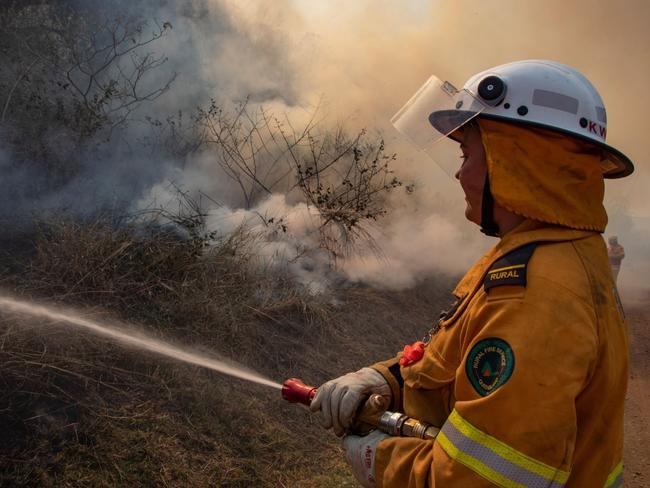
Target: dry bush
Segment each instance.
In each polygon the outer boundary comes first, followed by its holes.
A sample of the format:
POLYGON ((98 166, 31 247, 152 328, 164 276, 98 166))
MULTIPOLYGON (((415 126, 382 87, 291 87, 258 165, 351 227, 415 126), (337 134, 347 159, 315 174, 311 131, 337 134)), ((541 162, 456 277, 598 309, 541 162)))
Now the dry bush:
MULTIPOLYGON (((126 348, 66 327, 3 313, 0 317, 0 380, 3 442, 0 451, 0 486, 79 486, 154 485, 185 486, 353 486, 337 440, 300 407, 283 403, 276 391, 126 348)), ((236 254, 237 238, 227 240, 206 255, 196 242, 163 228, 115 227, 104 222, 82 224, 66 222, 42 227, 33 251, 6 269, 2 287, 14 294, 78 308, 100 319, 134 322, 151 334, 204 350, 222 353, 276 380, 297 375, 315 384, 393 353, 404 343, 422 337, 434 319, 446 286, 434 283, 415 292, 381 293, 360 287, 337 291, 338 305, 305 294, 283 279, 252 274, 236 254)))
MULTIPOLYGON (((106 9, 84 8, 79 1, 74 9, 69 2, 41 0, 37 1, 0 1, 0 161, 4 176, 0 184, 2 200, 1 216, 13 220, 12 227, 29 226, 34 213, 52 212, 91 213, 97 208, 120 207, 126 205, 117 198, 110 200, 98 196, 96 202, 75 207, 73 195, 75 185, 88 184, 106 167, 118 168, 114 173, 119 181, 119 164, 142 150, 129 128, 135 112, 151 105, 170 88, 176 76, 165 68, 166 57, 155 54, 156 43, 170 32, 171 24, 123 17, 106 9)), ((100 190, 110 185, 105 177, 92 183, 100 190)))
POLYGON ((337 451, 329 439, 313 429, 309 432, 309 417, 294 406, 282 405, 278 393, 228 380, 217 375, 141 353, 124 351, 106 342, 65 330, 49 331, 46 338, 39 338, 39 329, 20 323, 4 331, 0 373, 3 444, 0 450, 0 486, 135 486, 139 485, 198 486, 278 486, 280 481, 290 486, 310 472, 303 467, 314 462, 333 463, 337 451), (293 480, 288 477, 291 470, 298 472, 293 480))
MULTIPOLYGON (((306 317, 324 312, 325 308, 318 297, 311 298, 288 280, 256 274, 247 267, 247 255, 239 252, 248 237, 243 231, 221 240, 206 250, 203 239, 196 235, 182 236, 175 228, 124 226, 116 228, 99 221, 92 224, 65 222, 47 228, 35 247, 35 254, 24 274, 20 286, 37 296, 48 296, 65 303, 78 303, 109 308, 121 317, 156 328, 164 329, 167 334, 182 336, 185 342, 193 342, 199 337, 202 343, 228 345, 247 358, 256 359, 251 341, 241 341, 241 334, 247 323, 255 323, 255 316, 273 316, 268 307, 289 315, 294 308, 306 317)), ((254 343, 258 334, 251 329, 246 336, 254 343)))
MULTIPOLYGON (((227 109, 212 100, 209 106, 188 114, 181 111, 162 120, 147 117, 152 132, 143 142, 153 148, 163 148, 167 155, 180 161, 199 151, 207 151, 214 162, 216 175, 230 180, 237 191, 230 204, 236 207, 250 210, 272 194, 285 194, 291 202, 303 202, 317 210, 320 220, 319 229, 321 247, 329 251, 334 259, 343 254, 351 254, 359 243, 374 246, 369 229, 377 220, 388 212, 387 195, 403 185, 392 167, 397 155, 388 153, 381 135, 370 136, 364 129, 354 135, 340 126, 325 128, 316 106, 308 120, 298 125, 288 116, 271 112, 262 105, 253 105, 246 101, 227 109)), ((415 188, 409 184, 406 191, 411 194, 415 188)))
POLYGON ((377 219, 387 213, 386 195, 403 184, 390 167, 397 157, 393 154, 387 154, 384 142, 380 136, 371 139, 364 130, 352 136, 340 126, 334 129, 324 129, 317 119, 318 107, 314 111, 310 119, 300 126, 294 126, 288 117, 269 112, 262 106, 251 106, 246 101, 229 111, 213 102, 206 110, 201 109, 184 124, 183 113, 165 122, 151 121, 154 126, 167 128, 160 131, 162 144, 171 148, 174 153, 197 150, 202 147, 210 149, 216 164, 240 191, 242 208, 251 209, 263 199, 274 193, 286 194, 294 200, 304 202, 318 211, 320 222, 318 229, 321 247, 329 251, 333 260, 344 254, 351 254, 359 243, 376 248, 369 229, 377 219))
POLYGON ((43 135, 49 130, 57 129, 69 136, 70 151, 78 150, 80 145, 97 135, 96 142, 109 138, 112 131, 129 121, 132 113, 142 105, 155 100, 169 89, 176 76, 173 72, 155 86, 148 85, 149 79, 166 61, 166 57, 151 53, 152 45, 167 34, 172 27, 168 22, 158 23, 120 16, 104 10, 79 10, 68 6, 45 2, 31 4, 24 2, 10 2, 0 8, 0 58, 3 62, 0 71, 0 85, 3 89, 0 101, 0 125, 8 126, 15 137, 29 137, 44 154, 32 153, 39 160, 50 160, 55 156, 43 143, 49 139, 43 135))
MULTIPOLYGON (((290 459, 281 442, 296 443, 301 439, 264 411, 265 403, 278 415, 279 392, 268 393, 261 389, 146 354, 126 351, 106 341, 45 322, 38 323, 4 315, 0 357, 0 382, 2 389, 3 430, 7 435, 0 457, 3 470, 2 484, 83 485, 106 486, 160 482, 182 485, 250 486, 263 479, 262 472, 280 461, 284 467, 298 470, 306 458, 290 459)), ((278 377, 277 372, 288 368, 269 336, 293 335, 298 329, 278 331, 277 311, 308 311, 295 292, 286 292, 270 312, 257 299, 257 287, 269 285, 254 281, 232 252, 233 239, 207 255, 192 242, 166 230, 117 229, 100 222, 89 225, 62 223, 43 228, 32 259, 16 279, 13 292, 53 302, 89 306, 100 319, 109 320, 108 314, 140 323, 151 334, 225 353, 278 377)), ((326 440, 313 439, 312 445, 321 445, 320 456, 332 449, 326 440)), ((276 486, 280 470, 259 486, 276 486)), ((279 338, 288 347, 293 338, 279 338)))

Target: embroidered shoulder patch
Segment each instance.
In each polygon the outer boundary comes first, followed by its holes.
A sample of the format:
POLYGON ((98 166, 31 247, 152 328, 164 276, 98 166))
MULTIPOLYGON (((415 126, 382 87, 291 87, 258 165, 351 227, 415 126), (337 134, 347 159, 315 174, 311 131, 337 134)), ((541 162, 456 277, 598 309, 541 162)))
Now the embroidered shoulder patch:
POLYGON ((486 274, 483 282, 485 291, 495 286, 510 285, 526 286, 527 266, 530 259, 538 243, 537 242, 528 244, 509 253, 494 262, 486 274))
POLYGON ((470 382, 479 395, 484 396, 488 395, 507 382, 510 378, 514 370, 515 362, 514 352, 507 342, 499 338, 488 338, 480 341, 473 346, 468 355, 465 366, 466 374, 470 382))

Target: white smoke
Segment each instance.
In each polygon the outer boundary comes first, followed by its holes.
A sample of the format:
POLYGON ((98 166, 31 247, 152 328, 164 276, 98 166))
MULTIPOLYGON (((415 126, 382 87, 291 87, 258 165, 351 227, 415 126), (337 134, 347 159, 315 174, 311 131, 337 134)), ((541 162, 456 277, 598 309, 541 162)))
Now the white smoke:
MULTIPOLYGON (((365 228, 370 238, 356 242, 351 253, 333 260, 330 252, 323 248, 320 231, 322 220, 317 209, 304 203, 291 202, 284 194, 272 194, 250 209, 238 208, 225 205, 209 205, 205 222, 208 230, 216 230, 220 237, 243 232, 248 236, 246 249, 241 252, 249 257, 250 265, 257 269, 287 272, 313 293, 321 293, 342 277, 351 282, 365 283, 380 288, 397 290, 412 287, 428 277, 440 275, 454 277, 495 241, 476 234, 475 226, 463 220, 464 202, 448 176, 439 171, 433 171, 439 174, 440 180, 409 195, 401 189, 391 193, 387 206, 391 210, 377 225, 365 228)), ((150 194, 140 202, 141 206, 151 206, 151 202, 172 212, 178 203, 178 190, 193 186, 203 173, 185 170, 174 183, 167 182, 154 186, 150 194)))
MULTIPOLYGON (((262 104, 294 121, 298 127, 313 114, 313 107, 319 105, 325 124, 343 122, 353 131, 361 126, 382 130, 390 151, 398 151, 396 168, 401 179, 416 186, 413 196, 401 191, 391 197, 391 211, 370 230, 382 253, 360 248, 358 254, 337 261, 347 278, 393 288, 408 286, 433 273, 460 274, 492 241, 481 236, 476 228, 464 221, 461 189, 430 162, 405 147, 387 121, 432 73, 459 85, 473 73, 501 63, 528 58, 558 59, 583 71, 599 87, 608 108, 610 143, 626 152, 637 163, 637 174, 624 182, 607 182, 610 233, 617 233, 629 252, 619 277, 641 287, 645 281, 638 272, 650 259, 647 188, 650 181, 643 129, 650 102, 643 96, 650 65, 642 51, 650 40, 644 21, 650 7, 644 0, 634 0, 623 9, 613 3, 579 1, 569 4, 560 0, 532 4, 503 0, 495 17, 493 4, 471 0, 440 2, 377 0, 314 2, 308 0, 246 1, 193 0, 185 2, 149 0, 143 2, 70 0, 63 2, 85 8, 102 7, 172 23, 173 29, 153 48, 170 59, 152 85, 174 72, 179 73, 174 85, 146 113, 162 120, 169 114, 205 106, 212 97, 222 106, 249 98, 252 105, 262 104), (603 42, 603 24, 612 31, 603 42)), ((208 150, 175 161, 148 156, 146 151, 116 155, 111 161, 89 161, 77 182, 48 197, 48 204, 90 208, 94 199, 131 200, 133 208, 147 208, 173 196, 162 196, 170 181, 195 194, 202 191, 221 204, 210 208, 209 225, 223 234, 244 224, 265 237, 255 254, 264 262, 293 269, 304 283, 322 283, 317 274, 328 274, 327 258, 316 251, 316 211, 283 195, 271 195, 244 211, 239 191, 214 162, 214 155, 208 150), (269 219, 286 222, 287 231, 267 226, 269 219), (86 195, 82 205, 75 206, 75 195, 86 195)), ((38 175, 17 174, 7 178, 17 188, 22 180, 38 181, 38 175)), ((143 137, 145 124, 130 127, 131 140, 143 137)))
POLYGON ((410 209, 396 209, 377 233, 376 237, 381 246, 382 256, 371 253, 352 256, 343 263, 343 271, 350 279, 367 283, 379 288, 398 289, 409 288, 428 277, 442 275, 454 278, 486 249, 490 242, 486 239, 477 236, 472 224, 463 225, 460 220, 454 220, 452 211, 446 216, 441 213, 414 211, 410 209))

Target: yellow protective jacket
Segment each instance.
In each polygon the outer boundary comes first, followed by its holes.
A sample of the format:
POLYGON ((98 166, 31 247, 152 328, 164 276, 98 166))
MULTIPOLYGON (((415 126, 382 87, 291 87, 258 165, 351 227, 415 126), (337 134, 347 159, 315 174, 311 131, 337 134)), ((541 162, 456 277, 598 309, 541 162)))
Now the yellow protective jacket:
POLYGON ((473 266, 454 290, 458 302, 440 321, 421 359, 407 366, 399 366, 399 357, 373 365, 390 383, 393 393, 393 409, 442 428, 435 441, 393 437, 380 442, 376 454, 376 477, 379 488, 428 487, 602 487, 622 486, 623 418, 628 371, 628 343, 622 308, 612 280, 605 243, 599 233, 549 225, 528 220, 509 233, 473 266))

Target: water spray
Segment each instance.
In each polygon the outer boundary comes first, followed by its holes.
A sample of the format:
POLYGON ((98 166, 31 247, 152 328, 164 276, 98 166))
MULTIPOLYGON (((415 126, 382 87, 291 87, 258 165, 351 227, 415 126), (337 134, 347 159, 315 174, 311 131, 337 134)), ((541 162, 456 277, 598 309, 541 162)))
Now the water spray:
MULTIPOLYGON (((429 424, 407 416, 399 412, 391 412, 387 410, 387 400, 379 394, 373 394, 363 403, 358 412, 352 428, 352 432, 364 435, 374 428, 382 431, 392 436, 413 437, 423 439, 434 440, 440 430, 429 424)), ((289 378, 282 384, 282 398, 291 403, 297 403, 309 406, 317 391, 316 387, 307 385, 297 378, 289 378)))
POLYGON ((0 296, 0 308, 18 313, 46 319, 56 322, 65 323, 98 335, 106 337, 128 346, 134 347, 161 355, 180 361, 199 366, 255 383, 281 390, 281 385, 235 363, 224 359, 215 359, 152 337, 146 334, 118 327, 113 324, 104 323, 86 318, 76 312, 28 302, 8 297, 0 296))
MULTIPOLYGON (((290 378, 281 385, 229 361, 211 358, 173 345, 142 333, 124 330, 112 325, 88 319, 73 311, 60 309, 0 296, 0 308, 27 315, 44 318, 52 321, 66 323, 96 334, 113 339, 118 342, 162 355, 174 359, 210 369, 235 377, 276 389, 281 389, 282 398, 289 402, 309 406, 317 391, 316 387, 307 385, 297 378, 290 378)), ((388 406, 385 398, 376 394, 370 396, 363 404, 357 413, 352 431, 359 434, 364 434, 375 428, 394 436, 416 437, 423 439, 435 439, 439 429, 424 422, 408 417, 402 413, 387 411, 388 406)))

